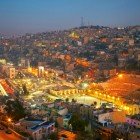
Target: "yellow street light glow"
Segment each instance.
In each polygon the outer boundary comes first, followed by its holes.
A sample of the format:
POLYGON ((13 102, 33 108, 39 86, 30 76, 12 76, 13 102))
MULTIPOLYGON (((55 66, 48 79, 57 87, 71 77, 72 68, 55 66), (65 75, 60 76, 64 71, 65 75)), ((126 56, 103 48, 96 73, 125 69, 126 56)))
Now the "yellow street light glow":
POLYGON ((119 74, 118 77, 121 78, 124 76, 121 74, 119 74))
POLYGON ((127 110, 127 108, 128 107, 124 106, 124 109, 127 110))
POLYGON ((8 118, 8 122, 11 122, 11 118, 8 118))

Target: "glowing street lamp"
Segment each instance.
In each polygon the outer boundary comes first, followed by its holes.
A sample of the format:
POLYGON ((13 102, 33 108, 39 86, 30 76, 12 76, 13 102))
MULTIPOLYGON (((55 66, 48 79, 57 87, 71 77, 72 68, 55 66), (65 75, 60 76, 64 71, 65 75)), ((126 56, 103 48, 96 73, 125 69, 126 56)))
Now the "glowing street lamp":
POLYGON ((8 122, 11 122, 11 118, 8 118, 8 122))
POLYGON ((82 95, 85 96, 85 94, 82 95))
POLYGON ((95 90, 95 94, 98 94, 97 90, 96 92, 95 90))
POLYGON ((121 78, 124 76, 121 74, 119 74, 118 77, 121 78))
POLYGON ((113 95, 112 99, 114 100, 115 98, 113 95))
POLYGON ((91 90, 88 90, 88 92, 91 92, 91 90))
POLYGON ((8 118, 7 121, 8 126, 12 124, 11 123, 12 119, 10 118, 8 118))
POLYGON ((88 83, 83 83, 82 85, 82 89, 83 87, 84 89, 88 87, 88 83))
POLYGON ((72 125, 70 123, 69 128, 72 132, 72 125))

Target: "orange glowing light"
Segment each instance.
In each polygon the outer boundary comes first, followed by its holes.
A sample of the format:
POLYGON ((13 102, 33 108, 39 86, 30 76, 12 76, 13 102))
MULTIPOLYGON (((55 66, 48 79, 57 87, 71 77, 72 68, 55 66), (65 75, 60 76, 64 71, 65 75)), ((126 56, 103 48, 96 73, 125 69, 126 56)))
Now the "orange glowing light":
POLYGON ((11 118, 8 118, 8 122, 11 122, 11 118))
POLYGON ((124 76, 121 74, 119 74, 118 77, 121 78, 124 76))

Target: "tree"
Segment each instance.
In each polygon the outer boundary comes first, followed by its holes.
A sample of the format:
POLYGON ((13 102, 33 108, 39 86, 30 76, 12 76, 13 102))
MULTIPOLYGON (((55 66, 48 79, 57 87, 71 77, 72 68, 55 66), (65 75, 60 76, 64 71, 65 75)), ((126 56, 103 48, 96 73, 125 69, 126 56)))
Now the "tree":
POLYGON ((58 135, 55 131, 54 133, 50 134, 49 139, 54 140, 58 140, 58 135))
POLYGON ((72 127, 72 130, 77 131, 82 131, 80 132, 85 131, 85 126, 87 126, 87 122, 86 121, 81 119, 78 115, 74 114, 75 115, 72 115, 71 119, 69 121, 69 126, 71 123, 72 127))
POLYGON ((59 125, 56 119, 55 124, 55 128, 57 128, 57 134, 58 132, 59 125))
POLYGON ((69 98, 66 98, 65 101, 68 102, 69 102, 69 98))
POLYGON ((95 100, 93 104, 96 109, 97 106, 97 102, 95 100))
MULTIPOLYGON (((6 96, 0 95, 0 102, 4 104, 6 103, 6 102, 9 98, 9 96, 6 96)), ((1 92, 1 91, 0 90, 0 92, 1 92)))
POLYGON ((22 118, 26 116, 25 110, 23 106, 20 101, 16 99, 17 100, 8 100, 5 105, 6 105, 5 109, 7 113, 8 116, 12 117, 13 120, 17 121, 22 118))
POLYGON ((78 102, 73 98, 71 102, 74 103, 78 102))

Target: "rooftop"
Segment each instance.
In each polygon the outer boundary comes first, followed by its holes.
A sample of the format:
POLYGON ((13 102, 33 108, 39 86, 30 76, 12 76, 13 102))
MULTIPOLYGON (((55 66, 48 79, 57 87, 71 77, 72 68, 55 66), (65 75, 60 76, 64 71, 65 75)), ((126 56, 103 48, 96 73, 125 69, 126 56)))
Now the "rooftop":
POLYGON ((49 122, 51 121, 45 122, 47 121, 44 122, 30 128, 32 130, 36 130, 43 126, 45 127, 50 125, 51 124, 55 123, 53 122, 49 122))
POLYGON ((140 114, 136 114, 136 115, 131 116, 131 119, 135 119, 139 121, 140 121, 140 114))
POLYGON ((68 114, 63 117, 66 119, 70 119, 71 118, 71 114, 68 114))
POLYGON ((111 108, 107 108, 103 109, 99 108, 100 109, 94 109, 93 112, 95 115, 104 114, 104 113, 113 112, 113 109, 111 108))

